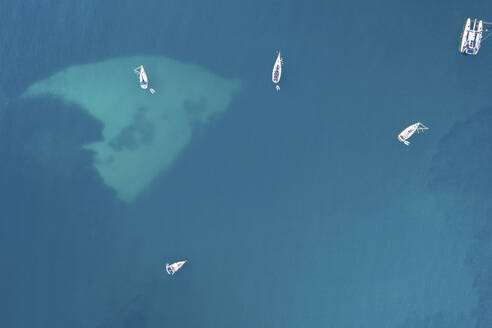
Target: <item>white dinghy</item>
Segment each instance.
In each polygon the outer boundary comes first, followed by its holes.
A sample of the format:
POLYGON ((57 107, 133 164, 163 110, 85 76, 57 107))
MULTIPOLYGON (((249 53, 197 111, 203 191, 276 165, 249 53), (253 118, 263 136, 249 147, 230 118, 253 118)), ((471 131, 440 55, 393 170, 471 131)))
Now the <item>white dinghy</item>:
POLYGON ((398 136, 398 140, 408 146, 411 143, 407 140, 416 132, 418 133, 421 131, 429 129, 429 128, 424 125, 420 122, 411 125, 404 129, 398 136))
POLYGON ((272 81, 275 85, 277 91, 281 90, 280 89, 280 87, 278 84, 280 80, 282 72, 282 69, 283 59, 281 56, 280 52, 279 50, 277 58, 274 65, 272 73, 272 81))
POLYGON ((143 66, 143 65, 140 66, 134 69, 134 72, 139 75, 140 85, 141 88, 143 89, 147 89, 148 87, 148 78, 143 66))
POLYGON ((166 263, 166 271, 169 275, 173 275, 188 261, 186 260, 182 261, 180 261, 170 264, 166 263))

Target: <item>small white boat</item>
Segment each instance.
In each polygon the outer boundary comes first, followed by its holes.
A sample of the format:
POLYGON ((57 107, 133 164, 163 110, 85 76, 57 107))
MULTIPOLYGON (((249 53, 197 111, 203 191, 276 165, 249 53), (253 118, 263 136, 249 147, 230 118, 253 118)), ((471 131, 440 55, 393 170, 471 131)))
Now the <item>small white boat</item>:
POLYGON ((281 56, 280 52, 279 50, 277 58, 274 65, 272 73, 272 81, 275 85, 277 91, 281 90, 280 89, 280 87, 278 84, 281 78, 282 71, 283 59, 281 56))
POLYGON ((490 34, 484 37, 484 33, 489 31, 483 27, 492 24, 476 18, 472 20, 471 18, 467 18, 466 22, 465 22, 461 36, 460 48, 459 49, 461 53, 471 55, 476 55, 479 51, 482 43, 490 34))
POLYGON ((154 94, 155 92, 156 91, 152 88, 151 88, 148 90, 152 93, 150 94, 154 94))
POLYGON ((421 131, 429 129, 429 128, 424 125, 420 122, 418 122, 409 126, 402 131, 398 136, 398 140, 408 146, 411 143, 407 140, 416 132, 418 133, 421 131))
POLYGON ((140 87, 143 89, 147 89, 148 85, 148 78, 143 66, 143 65, 140 66, 134 69, 135 73, 139 75, 140 87))
POLYGON ((170 275, 174 275, 187 261, 188 260, 183 260, 185 261, 181 261, 170 264, 166 263, 166 272, 170 275))

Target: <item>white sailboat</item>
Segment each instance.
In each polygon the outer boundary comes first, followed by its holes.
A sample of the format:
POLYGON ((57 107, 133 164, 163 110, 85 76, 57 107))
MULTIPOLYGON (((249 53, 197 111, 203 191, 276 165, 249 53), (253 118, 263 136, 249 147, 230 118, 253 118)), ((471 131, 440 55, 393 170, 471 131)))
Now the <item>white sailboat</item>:
POLYGON ((140 85, 141 88, 143 89, 147 89, 148 85, 148 78, 143 66, 144 65, 140 65, 140 66, 134 69, 134 72, 139 75, 140 85))
POLYGON ((398 140, 408 146, 411 143, 407 140, 416 132, 418 133, 421 131, 429 129, 429 128, 424 125, 420 122, 418 122, 409 126, 402 131, 398 136, 398 140))
POLYGON ((170 264, 166 263, 166 271, 169 275, 173 275, 188 261, 186 260, 182 261, 180 261, 170 264))
POLYGON ((278 84, 280 80, 282 72, 282 69, 283 59, 281 56, 280 52, 279 50, 277 58, 274 65, 272 73, 272 81, 275 85, 277 91, 281 90, 280 89, 280 87, 278 84))

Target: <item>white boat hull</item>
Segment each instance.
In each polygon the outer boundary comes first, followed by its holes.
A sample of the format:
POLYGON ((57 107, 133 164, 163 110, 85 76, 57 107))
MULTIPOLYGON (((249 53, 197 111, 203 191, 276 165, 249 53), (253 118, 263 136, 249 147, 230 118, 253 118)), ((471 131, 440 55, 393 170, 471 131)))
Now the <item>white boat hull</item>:
POLYGON ((416 132, 419 133, 419 131, 427 130, 428 128, 420 122, 418 122, 409 126, 402 131, 398 134, 398 140, 408 146, 411 143, 407 140, 416 132))
POLYGON ((148 78, 146 73, 142 67, 139 78, 140 82, 140 87, 143 89, 147 89, 148 87, 148 78))
POLYGON ((463 28, 463 31, 461 36, 460 49, 459 49, 461 53, 469 55, 476 55, 480 48, 484 30, 483 28, 484 24, 482 20, 474 19, 472 22, 471 18, 467 18, 463 28))
POLYGON ((280 86, 278 86, 278 84, 281 78, 282 70, 283 59, 281 56, 280 52, 279 52, 272 71, 272 81, 275 85, 276 83, 276 90, 278 91, 280 90, 280 86))
POLYGON ((465 52, 466 48, 466 43, 468 36, 468 31, 470 30, 471 20, 472 19, 468 18, 467 19, 463 27, 463 30, 461 35, 460 52, 463 53, 465 52))
POLYGON ((142 89, 147 89, 148 87, 148 78, 143 66, 144 65, 142 65, 138 67, 133 70, 139 75, 139 84, 142 89))
POLYGON ((166 271, 169 275, 173 275, 188 261, 186 260, 182 261, 181 261, 170 264, 167 263, 166 266, 166 271))

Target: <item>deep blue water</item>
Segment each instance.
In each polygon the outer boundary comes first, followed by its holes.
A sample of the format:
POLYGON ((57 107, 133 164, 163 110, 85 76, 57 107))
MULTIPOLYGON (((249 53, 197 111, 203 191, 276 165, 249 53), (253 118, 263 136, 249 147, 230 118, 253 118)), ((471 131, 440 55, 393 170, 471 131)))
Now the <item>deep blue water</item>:
POLYGON ((462 57, 457 50, 460 31, 466 17, 492 18, 492 5, 486 1, 286 1, 66 1, 3 1, 0 5, 0 55, 4 73, 0 78, 0 326, 5 327, 306 327, 490 327, 492 323, 491 207, 489 125, 492 121, 489 81, 492 67, 492 43, 486 41, 477 57, 462 57), (93 156, 81 146, 101 138, 102 125, 81 108, 50 97, 26 100, 19 97, 29 85, 69 66, 134 55, 164 56, 201 66, 221 76, 241 79, 242 87, 228 110, 198 130, 171 170, 162 173, 134 203, 121 203, 92 166, 93 156), (398 131, 419 120, 432 129, 413 138, 409 148, 396 141, 398 131), (276 94, 270 76, 277 48, 286 56, 280 92, 276 94), (162 264, 182 257, 191 260, 173 279, 164 274, 162 264))

